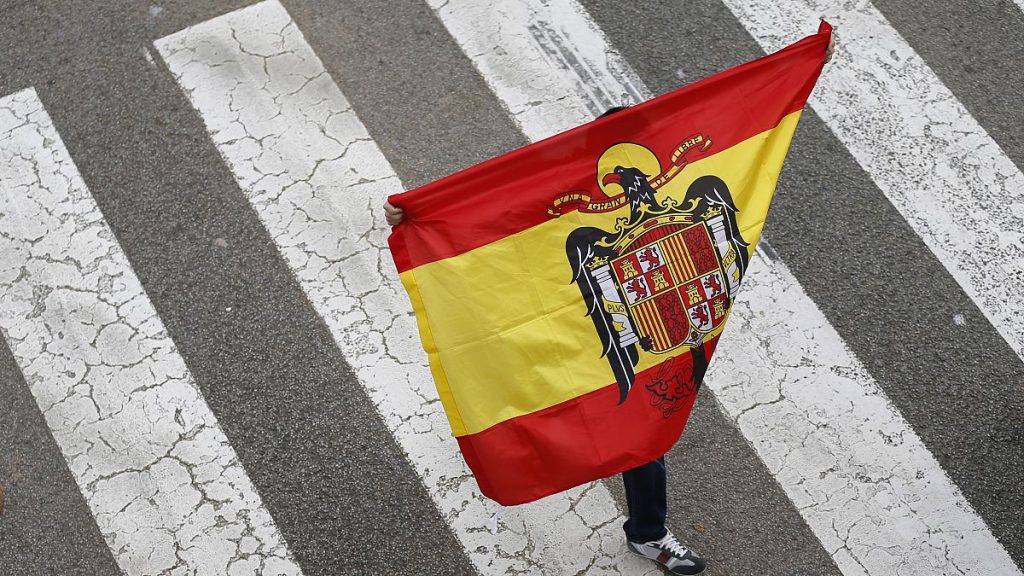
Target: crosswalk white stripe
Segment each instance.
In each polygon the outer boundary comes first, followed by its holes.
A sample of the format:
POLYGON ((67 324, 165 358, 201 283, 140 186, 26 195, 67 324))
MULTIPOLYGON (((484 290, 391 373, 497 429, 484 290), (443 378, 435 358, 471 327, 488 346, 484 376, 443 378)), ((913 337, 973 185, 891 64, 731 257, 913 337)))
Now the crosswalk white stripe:
POLYGON ((812 28, 822 14, 837 26, 840 40, 835 60, 811 96, 810 104, 1022 360, 1024 356, 1024 175, 917 54, 869 1, 807 0, 723 0, 765 50, 775 50, 812 28))
MULTIPOLYGON (((959 574, 945 555, 962 559, 968 573, 1019 574, 1012 562, 893 405, 860 366, 842 340, 784 266, 762 264, 754 269, 720 346, 708 383, 825 547, 845 574, 959 574), (817 426, 793 423, 793 414, 817 426)), ((589 92, 571 88, 595 81, 608 93, 637 93, 646 98, 651 95, 612 48, 582 7, 572 2, 522 1, 514 9, 499 1, 429 0, 439 17, 531 139, 535 140, 591 119, 591 109, 605 105, 603 101, 581 102, 589 92), (584 45, 591 56, 581 77, 578 65, 544 59, 549 48, 531 32, 537 28, 546 30, 571 52, 584 45), (539 108, 543 113, 532 114, 525 108, 539 108)))
POLYGON ((219 150, 302 286, 414 467, 440 511, 482 574, 528 573, 560 575, 584 571, 608 574, 658 574, 642 560, 624 554, 618 509, 602 483, 580 488, 505 512, 497 535, 483 529, 495 506, 480 495, 452 437, 428 369, 412 313, 389 254, 381 207, 388 194, 402 190, 400 181, 283 7, 275 0, 269 0, 192 27, 156 41, 156 48, 202 117, 219 150))
POLYGON ((844 574, 928 576, 971 574, 1021 575, 1011 559, 922 442, 781 261, 772 262, 759 250, 759 260, 752 268, 706 381, 725 410, 744 433, 844 574))
POLYGON ((215 575, 230 574, 301 574, 290 557, 284 541, 206 403, 82 179, 35 91, 28 89, 0 99, 0 255, 0 328, 121 570, 127 574, 215 575))
POLYGON ((535 141, 572 128, 595 117, 612 106, 636 104, 649 97, 646 87, 620 55, 609 47, 603 33, 575 1, 539 2, 461 1, 427 0, 434 10, 527 137, 535 141))

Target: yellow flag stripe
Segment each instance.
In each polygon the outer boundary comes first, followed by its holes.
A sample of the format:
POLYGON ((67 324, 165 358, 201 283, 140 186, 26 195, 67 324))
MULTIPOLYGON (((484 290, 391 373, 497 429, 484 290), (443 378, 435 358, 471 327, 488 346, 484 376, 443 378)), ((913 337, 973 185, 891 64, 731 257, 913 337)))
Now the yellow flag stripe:
MULTIPOLYGON (((615 382, 598 334, 577 286, 573 284, 564 245, 570 232, 584 225, 613 231, 622 210, 604 214, 569 213, 458 256, 430 263, 402 273, 402 279, 413 298, 422 337, 453 431, 457 436, 479 432, 505 420, 551 406, 615 382)), ((739 209, 738 225, 752 252, 761 230, 783 160, 801 112, 793 112, 773 128, 686 167, 681 175, 658 190, 660 200, 667 196, 681 202, 688 185, 700 176, 712 174, 725 180, 739 209)), ((668 355, 640 352, 639 372, 687 349, 680 347, 668 355)))

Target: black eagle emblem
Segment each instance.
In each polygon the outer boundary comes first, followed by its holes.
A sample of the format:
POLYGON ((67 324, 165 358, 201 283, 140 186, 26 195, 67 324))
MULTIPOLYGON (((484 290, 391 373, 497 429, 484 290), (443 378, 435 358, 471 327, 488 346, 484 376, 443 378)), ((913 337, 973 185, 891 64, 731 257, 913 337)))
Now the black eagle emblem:
MULTIPOLYGON (((581 227, 571 232, 566 241, 566 254, 571 267, 572 281, 577 284, 602 345, 601 357, 606 357, 619 388, 619 404, 624 402, 635 381, 634 369, 639 359, 639 348, 656 352, 659 345, 650 330, 644 331, 629 303, 649 297, 654 289, 646 279, 627 284, 610 269, 609 263, 622 262, 623 255, 638 245, 623 243, 639 231, 652 230, 671 221, 672 231, 697 224, 704 225, 721 272, 704 276, 699 293, 707 302, 681 312, 662 317, 663 326, 679 332, 671 344, 688 346, 693 361, 688 386, 676 383, 671 388, 697 390, 708 364, 699 327, 708 325, 710 315, 720 313, 722 307, 729 305, 749 262, 748 243, 743 240, 736 219, 737 209, 726 183, 718 177, 709 175, 698 178, 689 186, 682 202, 678 204, 667 197, 663 203, 657 199, 648 174, 635 167, 616 166, 603 180, 605 184, 616 183, 622 187, 630 215, 614 233, 594 227, 581 227), (711 302, 709 295, 715 295, 717 302, 711 302)), ((642 246, 636 253, 636 265, 645 268, 662 264, 655 249, 644 252, 642 246)))

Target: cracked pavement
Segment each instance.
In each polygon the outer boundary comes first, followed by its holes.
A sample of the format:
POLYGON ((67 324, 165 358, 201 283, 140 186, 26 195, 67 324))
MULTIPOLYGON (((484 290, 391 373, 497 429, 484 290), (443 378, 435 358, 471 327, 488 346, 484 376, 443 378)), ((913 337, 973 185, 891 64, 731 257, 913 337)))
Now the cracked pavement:
MULTIPOLYGON (((1015 569, 1009 557, 888 400, 783 265, 777 262, 765 273, 763 262, 746 285, 732 325, 727 330, 707 381, 727 414, 736 422, 844 574, 864 573, 927 574, 962 573, 948 554, 983 561, 963 564, 974 573, 1015 569), (831 432, 826 425, 801 428, 793 423, 812 414, 828 425, 826 414, 833 417, 831 432), (779 352, 800 353, 807 366, 788 366, 779 352), (797 344, 786 338, 753 338, 758 332, 780 336, 808 335, 797 344), (849 411, 839 411, 833 392, 851 403, 849 411), (822 496, 846 488, 832 500, 822 496), (893 469, 913 463, 913 470, 893 469), (928 545, 921 547, 916 539, 924 537, 928 545), (867 419, 879 428, 862 424, 867 419)), ((544 2, 524 2, 511 9, 500 3, 448 2, 431 2, 439 16, 529 138, 536 140, 589 120, 606 102, 582 86, 600 86, 603 94, 635 94, 644 100, 652 95, 581 8, 574 3, 560 3, 556 9, 544 2), (552 38, 573 48, 585 47, 590 56, 583 67, 574 59, 550 60, 552 38), (539 37, 537 30, 557 30, 539 37)), ((807 33, 793 28, 801 19, 764 10, 758 16, 766 29, 779 21, 795 23, 773 40, 775 49, 807 33)), ((973 183, 968 189, 984 189, 984 181, 973 183)), ((949 94, 942 102, 951 106, 957 101, 949 94)), ((949 149, 928 157, 946 158, 949 149)), ((837 103, 831 109, 849 110, 837 103)))
MULTIPOLYGON (((590 119, 610 104, 634 102, 650 95, 643 83, 604 36, 615 41, 651 87, 662 72, 672 79, 695 79, 694 70, 713 72, 761 53, 720 4, 644 3, 642 15, 621 3, 587 1, 601 29, 573 2, 490 3, 430 0, 426 3, 347 2, 344 6, 284 0, 299 27, 282 10, 252 7, 248 16, 195 27, 163 59, 149 43, 232 9, 220 3, 167 0, 108 11, 74 23, 39 12, 54 23, 23 34, 38 45, 21 51, 16 40, 2 70, 0 96, 33 84, 39 91, 89 185, 306 573, 338 567, 391 565, 395 556, 435 552, 425 573, 472 570, 461 555, 460 544, 481 573, 630 574, 649 568, 623 555, 617 478, 575 490, 529 507, 501 510, 480 498, 450 434, 419 349, 407 303, 385 250, 379 205, 388 192, 428 180, 523 143, 500 108, 533 140, 590 119), (176 72, 249 200, 244 199, 163 64, 175 57, 176 72), (396 509, 376 502, 360 482, 379 483, 390 469, 408 476, 408 485, 379 491, 396 509), (344 443, 397 456, 403 451, 420 479, 403 463, 355 459, 344 443), (314 428, 293 413, 312 413, 311 420, 341 422, 298 402, 306 395, 351 426, 314 428), (140 66, 110 73, 119 48, 130 47, 140 66), (276 250, 286 258, 315 312, 297 287, 289 292, 276 278, 290 276, 276 250), (485 78, 477 85, 459 76, 474 76, 446 25, 485 78), (387 425, 353 442, 367 421, 377 424, 374 404, 387 425), (274 413, 264 427, 231 411, 274 413), (416 512, 434 505, 459 539, 446 535, 440 518, 416 512), (316 314, 358 372, 357 383, 316 314), (287 310, 279 324, 252 309, 287 310), (188 298, 170 296, 188 275, 188 298), (158 135, 132 140, 124 126, 158 135), (658 47, 639 56, 631 45, 651 42, 658 47), (196 224, 161 226, 164 219, 196 219, 196 224), (318 371, 345 372, 334 379, 317 378, 318 371), (69 86, 82 86, 83 97, 67 97, 69 86), (331 81, 299 29, 334 76, 331 81), (161 82, 139 82, 131 78, 149 73, 161 82), (74 65, 50 54, 74 53, 74 65), (274 337, 232 334, 268 330, 274 337)), ((991 351, 1000 337, 948 277, 942 265, 910 265, 894 253, 908 295, 863 308, 871 313, 896 304, 922 308, 881 323, 835 303, 862 285, 861 299, 885 283, 852 262, 868 255, 836 253, 836 273, 817 270, 820 252, 790 238, 802 224, 768 228, 787 266, 764 244, 722 347, 744 327, 763 330, 733 345, 758 354, 741 364, 719 355, 682 442, 670 455, 672 527, 713 559, 709 574, 745 574, 766 562, 801 554, 807 561, 783 573, 1019 573, 935 460, 939 459, 1014 555, 1018 498, 1006 472, 1014 473, 1012 421, 994 429, 979 416, 1013 414, 1016 403, 994 391, 1019 383, 1019 370, 993 373, 983 365, 1018 361, 1007 355, 974 352, 976 362, 963 368, 990 382, 983 389, 938 394, 933 389, 968 381, 957 372, 933 387, 947 367, 921 332, 941 332, 952 320, 959 343, 937 350, 991 351), (894 351, 891 330, 921 341, 894 351), (925 372, 922 386, 906 386, 911 370, 925 372), (961 417, 949 419, 944 408, 960 400, 961 417)), ((825 213, 865 236, 893 228, 869 224, 886 201, 858 188, 857 172, 821 169, 824 158, 843 156, 846 144, 916 228, 897 229, 916 241, 918 230, 949 265, 967 241, 986 242, 984 255, 1006 259, 980 280, 1019 273, 1019 183, 1003 157, 947 92, 934 91, 930 72, 866 2, 803 3, 820 11, 841 10, 839 58, 855 61, 820 110, 859 105, 854 81, 929 113, 894 128, 846 114, 827 121, 842 143, 808 137, 816 114, 805 114, 803 145, 795 146, 787 166, 799 160, 817 165, 794 178, 772 212, 805 224, 807 213, 825 213), (916 181, 960 197, 945 197, 942 207, 966 215, 960 201, 979 208, 952 225, 1009 227, 994 235, 984 228, 953 236, 933 225, 948 217, 916 196, 916 181), (864 211, 834 214, 811 202, 804 213, 787 207, 819 194, 865 204, 864 211), (882 28, 884 43, 849 28, 882 28), (987 207, 1011 193, 1003 214, 987 207)), ((51 323, 98 351, 81 373, 90 377, 81 386, 59 381, 45 401, 65 433, 54 438, 102 457, 89 468, 79 451, 71 487, 88 473, 85 503, 97 511, 94 489, 114 495, 104 500, 104 533, 120 561, 143 558, 105 524, 145 513, 145 522, 175 522, 197 502, 214 508, 223 496, 196 469, 238 465, 219 456, 232 448, 202 433, 201 419, 179 407, 197 392, 140 414, 155 417, 156 445, 138 447, 139 455, 111 454, 126 444, 112 432, 81 440, 94 431, 86 415, 123 412, 163 390, 144 370, 110 386, 101 379, 165 356, 147 334, 164 329, 145 296, 124 301, 105 296, 90 309, 90 294, 121 294, 122 273, 102 276, 101 286, 80 294, 60 284, 19 295, 32 322, 48 321, 67 298, 71 320, 51 323), (103 397, 105 388, 131 399, 127 404, 103 397), (205 456, 182 457, 190 445, 205 456)), ((969 62, 979 39, 1016 47, 1014 20, 991 18, 992 3, 971 3, 979 21, 973 33, 931 14, 936 3, 875 2, 891 19, 893 9, 930 13, 922 18, 968 43, 949 42, 969 62)), ((44 237, 32 262, 63 277, 79 277, 93 250, 128 265, 108 230, 89 222, 61 254, 52 254, 44 237)), ((259 556, 248 536, 173 550, 210 567, 225 562, 221 548, 259 556)), ((770 26, 787 26, 785 13, 759 22, 758 41, 782 42, 808 32, 804 28, 772 32, 770 26)), ((993 322, 1018 322, 1013 306, 970 294, 993 322)), ((1011 136, 1017 115, 978 114, 1003 94, 985 94, 971 111, 996 136, 992 122, 1005 119, 1011 136)), ((0 541, 14 522, 24 490, 10 490, 0 541)), ((0 288, 7 288, 9 237, 0 236, 0 288)), ((165 376, 176 392, 195 384, 182 368, 165 376)), ((90 348, 59 342, 52 348, 66 357, 90 348)), ((68 534, 42 534, 64 552, 68 534)), ((29 405, 42 384, 25 373, 34 393, 20 393, 29 405)), ((259 572, 259 562, 233 564, 237 572, 259 572)), ((917 262, 932 255, 911 242, 917 262)), ((13 5, 13 21, 34 11, 13 5)), ((943 79, 964 103, 963 86, 943 79)), ((143 542, 164 546, 170 533, 143 542)), ((162 551, 152 557, 162 567, 170 557, 162 551)))
POLYGON ((527 137, 535 141, 575 127, 594 118, 612 106, 636 104, 650 96, 646 88, 621 56, 607 45, 603 34, 575 2, 518 2, 450 0, 427 0, 429 4, 469 57, 527 137), (566 73, 552 74, 563 69, 566 73))
POLYGON ((724 0, 726 4, 766 51, 775 51, 805 33, 821 14, 828 14, 840 37, 835 60, 843 62, 823 75, 808 102, 869 175, 1022 360, 1024 355, 1024 175, 876 8, 866 0, 826 0, 748 1, 724 0), (886 142, 886 151, 879 151, 879 142, 886 142))
MULTIPOLYGON (((156 46, 203 118, 221 151, 309 297, 328 325, 474 563, 484 572, 616 573, 621 552, 616 521, 606 513, 579 523, 577 509, 614 510, 604 486, 576 490, 503 515, 497 543, 479 520, 489 513, 457 455, 438 468, 437 445, 456 453, 415 336, 415 327, 386 250, 380 203, 402 186, 282 7, 266 2, 160 40, 156 46), (568 534, 582 540, 593 556, 584 565, 566 567, 548 539, 568 534)), ((825 369, 826 359, 805 367, 776 364, 771 341, 749 342, 766 364, 728 365, 720 360, 713 371, 731 385, 717 391, 724 408, 749 439, 837 564, 846 574, 869 570, 904 574, 960 572, 948 558, 980 550, 997 568, 1010 560, 877 387, 784 268, 776 268, 773 280, 761 283, 756 302, 776 303, 783 293, 794 300, 793 314, 757 328, 815 335, 802 350, 810 358, 846 353, 848 370, 825 369), (822 415, 823 390, 849 395, 850 410, 834 415, 841 434, 823 425, 783 432, 768 423, 789 423, 793 416, 822 415), (863 427, 851 414, 869 415, 881 424, 878 430, 863 427), (919 535, 927 534, 927 546, 917 546, 919 535), (838 465, 835 454, 853 454, 838 465), (757 370, 764 377, 755 383, 749 376, 757 370), (912 471, 893 468, 913 462, 912 471)), ((588 120, 616 94, 627 100, 650 94, 577 6, 488 7, 450 2, 431 4, 526 135, 535 140, 588 120)), ((766 311, 738 307, 737 323, 754 325, 766 311)))
POLYGON ((724 410, 746 436, 844 574, 949 575, 974 574, 1019 574, 1008 555, 899 413, 782 263, 770 259, 762 249, 747 275, 731 316, 730 329, 724 334, 706 380, 724 410))
POLYGON ((582 487, 504 512, 494 535, 484 525, 498 508, 481 495, 461 457, 436 392, 419 340, 414 317, 387 248, 382 206, 387 195, 403 189, 399 180, 283 7, 270 0, 203 23, 156 41, 158 51, 205 121, 213 139, 316 310, 320 313, 388 426, 414 466, 442 514, 477 568, 484 574, 657 574, 656 568, 623 553, 619 511, 604 486, 582 487), (587 552, 568 555, 563 548, 567 539, 587 552))
POLYGON ((0 100, 0 191, 5 209, 0 216, 0 328, 92 513, 121 570, 127 574, 215 575, 228 574, 300 574, 271 518, 253 488, 91 196, 33 89, 27 89, 0 100))

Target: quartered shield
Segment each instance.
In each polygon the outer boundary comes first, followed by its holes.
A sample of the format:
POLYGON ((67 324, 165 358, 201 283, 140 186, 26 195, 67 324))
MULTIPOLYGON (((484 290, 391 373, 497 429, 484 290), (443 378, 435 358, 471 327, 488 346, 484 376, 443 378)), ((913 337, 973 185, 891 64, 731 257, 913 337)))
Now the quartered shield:
POLYGON ((617 248, 620 256, 611 260, 614 277, 640 333, 650 337, 652 344, 651 352, 663 353, 690 342, 695 332, 702 335, 714 330, 725 320, 729 306, 729 288, 721 260, 706 223, 659 222, 655 219, 626 238, 627 243, 617 248))

